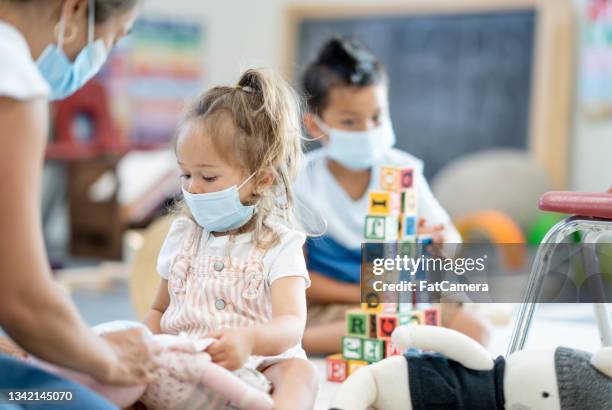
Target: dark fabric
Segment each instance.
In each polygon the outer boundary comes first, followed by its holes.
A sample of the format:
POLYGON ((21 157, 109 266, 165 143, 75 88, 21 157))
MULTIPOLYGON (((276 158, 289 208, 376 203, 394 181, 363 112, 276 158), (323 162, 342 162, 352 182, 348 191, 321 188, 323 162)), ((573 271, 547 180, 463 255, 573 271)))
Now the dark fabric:
POLYGON ((116 410, 116 406, 87 388, 44 371, 19 360, 0 354, 0 410, 20 408, 30 410, 116 410), (12 406, 7 399, 10 390, 46 392, 57 391, 68 391, 72 393, 72 400, 60 402, 32 402, 28 403, 22 402, 12 406))
POLYGON ((422 353, 415 351, 410 351, 404 354, 407 361, 409 380, 409 385, 413 410, 504 410, 503 377, 505 362, 504 358, 500 356, 495 360, 494 368, 489 371, 477 371, 464 368, 461 364, 438 353, 422 353))

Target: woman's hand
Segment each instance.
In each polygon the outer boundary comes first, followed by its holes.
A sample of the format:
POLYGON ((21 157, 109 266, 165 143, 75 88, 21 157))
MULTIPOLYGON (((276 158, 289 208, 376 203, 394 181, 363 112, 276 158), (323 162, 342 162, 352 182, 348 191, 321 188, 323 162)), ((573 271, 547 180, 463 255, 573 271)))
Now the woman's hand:
POLYGON ((236 370, 242 367, 252 353, 254 342, 253 333, 247 328, 241 328, 237 329, 224 329, 211 332, 205 336, 218 339, 205 351, 211 355, 213 362, 229 370, 236 370))
POLYGON ((155 346, 147 342, 142 329, 134 328, 126 330, 106 333, 100 336, 104 341, 108 349, 107 355, 108 361, 100 366, 99 369, 94 370, 95 377, 101 382, 116 385, 132 385, 148 383, 155 379, 154 372, 157 366, 154 360, 155 346))

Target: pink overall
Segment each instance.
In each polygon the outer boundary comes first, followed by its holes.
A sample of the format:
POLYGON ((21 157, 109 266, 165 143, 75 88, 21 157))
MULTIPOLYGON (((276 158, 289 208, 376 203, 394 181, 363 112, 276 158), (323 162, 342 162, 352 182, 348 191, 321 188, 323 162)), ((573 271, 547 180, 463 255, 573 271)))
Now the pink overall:
MULTIPOLYGON (((233 257, 229 255, 232 245, 231 237, 227 246, 226 255, 222 256, 212 255, 206 252, 206 243, 201 244, 202 239, 208 241, 207 233, 197 224, 189 224, 190 228, 185 233, 181 248, 171 262, 168 280, 168 288, 170 303, 161 320, 161 332, 168 334, 185 334, 190 337, 197 338, 205 337, 208 332, 220 329, 245 327, 270 321, 272 317, 271 294, 270 287, 265 279, 263 259, 265 252, 253 246, 246 258, 233 257)), ((173 379, 159 381, 159 386, 150 386, 143 400, 146 405, 161 399, 177 404, 184 402, 192 393, 193 389, 173 379)), ((291 349, 275 357, 251 356, 245 365, 246 369, 261 369, 284 358, 297 357, 306 357, 300 355, 301 350, 291 349)))
MULTIPOLYGON (((204 337, 208 332, 220 329, 246 327, 271 320, 272 315, 270 289, 264 281, 263 260, 264 252, 253 246, 246 259, 232 257, 228 255, 222 256, 208 255, 205 249, 200 252, 200 241, 203 236, 203 229, 193 223, 185 236, 181 250, 175 257, 171 265, 168 279, 170 304, 161 320, 162 333, 177 334, 184 332, 193 337, 204 337)), ((231 249, 231 242, 228 246, 228 253, 231 249)))

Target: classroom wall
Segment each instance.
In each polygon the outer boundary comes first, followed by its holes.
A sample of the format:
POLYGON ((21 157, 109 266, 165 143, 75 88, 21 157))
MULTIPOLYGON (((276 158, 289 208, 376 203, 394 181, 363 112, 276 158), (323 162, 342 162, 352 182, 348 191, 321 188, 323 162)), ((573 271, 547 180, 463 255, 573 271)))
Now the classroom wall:
MULTIPOLYGON (((242 69, 253 66, 262 66, 279 68, 283 67, 285 26, 283 18, 286 7, 293 4, 302 4, 313 3, 313 0, 176 0, 171 2, 166 0, 146 0, 145 9, 148 13, 162 13, 172 16, 188 16, 202 20, 206 25, 206 51, 201 60, 206 72, 205 86, 221 83, 234 83, 242 69)), ((589 121, 579 112, 579 101, 576 101, 570 152, 570 188, 576 190, 601 191, 612 185, 612 120, 596 123, 589 121)), ((380 4, 381 0, 324 0, 317 3, 345 5, 349 7, 356 4, 380 4)), ((578 21, 581 21, 579 9, 586 0, 572 0, 577 12, 578 21)), ((575 70, 578 79, 579 70, 575 70)), ((580 40, 578 33, 578 45, 580 40)))

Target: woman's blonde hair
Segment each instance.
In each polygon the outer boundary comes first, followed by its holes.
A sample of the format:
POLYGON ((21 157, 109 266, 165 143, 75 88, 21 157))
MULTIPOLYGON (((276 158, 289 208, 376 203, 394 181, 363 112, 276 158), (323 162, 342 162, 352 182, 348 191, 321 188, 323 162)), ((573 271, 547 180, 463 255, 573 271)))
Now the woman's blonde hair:
MULTIPOLYGON (((266 171, 272 174, 274 182, 270 188, 256 193, 254 202, 258 205, 253 221, 249 225, 254 227, 254 238, 256 246, 266 250, 279 243, 279 234, 270 225, 271 220, 279 220, 291 228, 300 228, 293 212, 294 197, 292 186, 299 168, 302 152, 301 103, 296 92, 285 80, 271 72, 258 69, 250 69, 243 73, 236 87, 217 86, 204 93, 189 107, 175 137, 175 147, 182 128, 198 120, 211 139, 216 151, 231 165, 242 168, 249 174, 255 174, 254 179, 257 183, 266 171)), ((180 201, 177 207, 179 212, 193 218, 184 203, 180 201)))

